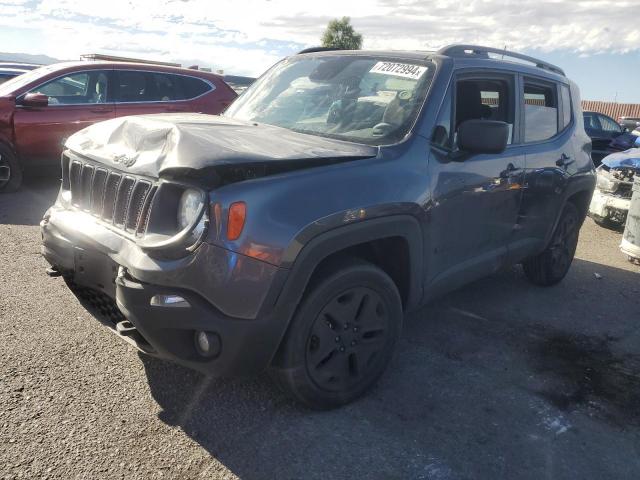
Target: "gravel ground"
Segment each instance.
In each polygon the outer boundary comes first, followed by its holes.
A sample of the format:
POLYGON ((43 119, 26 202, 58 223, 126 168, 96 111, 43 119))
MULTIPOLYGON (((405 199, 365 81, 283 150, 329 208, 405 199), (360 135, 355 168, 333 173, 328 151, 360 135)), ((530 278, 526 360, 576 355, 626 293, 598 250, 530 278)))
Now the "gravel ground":
POLYGON ((587 220, 582 230, 577 258, 566 280, 557 287, 545 289, 528 285, 520 268, 513 268, 454 292, 407 318, 399 351, 379 385, 365 398, 340 410, 324 413, 309 412, 292 403, 263 376, 240 379, 210 379, 171 364, 139 355, 86 312, 60 279, 47 278, 39 252, 40 236, 37 222, 56 194, 56 184, 34 181, 19 193, 0 197, 0 478, 112 479, 195 478, 291 479, 296 478, 436 479, 499 478, 540 479, 640 479, 640 268, 627 262, 618 249, 621 233, 605 230, 587 220))

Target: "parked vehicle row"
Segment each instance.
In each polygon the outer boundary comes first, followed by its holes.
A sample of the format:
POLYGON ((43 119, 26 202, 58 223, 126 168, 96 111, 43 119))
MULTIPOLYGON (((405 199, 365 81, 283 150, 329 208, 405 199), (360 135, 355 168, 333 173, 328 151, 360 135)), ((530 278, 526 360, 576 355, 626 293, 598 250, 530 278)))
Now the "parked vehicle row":
MULTIPOLYGON (((630 147, 623 141, 616 144, 615 140, 629 131, 626 128, 618 124, 615 120, 608 116, 601 113, 589 111, 584 111, 583 114, 585 130, 592 141, 592 151, 591 155, 595 166, 601 165, 602 159, 608 155, 617 151, 625 150, 630 147)), ((627 136, 632 137, 629 133, 627 136)))
POLYGON ((629 131, 632 131, 636 129, 640 128, 640 117, 632 117, 622 116, 621 118, 620 116, 618 123, 629 131))
POLYGON ((156 65, 95 61, 84 61, 56 64, 35 69, 0 85, 0 191, 13 191, 20 186, 23 169, 59 168, 64 141, 72 134, 93 123, 122 116, 150 113, 200 112, 218 115, 238 96, 218 75, 201 71, 156 65))
POLYGON ((0 62, 0 84, 1 84, 16 77, 34 69, 41 67, 41 65, 36 64, 24 63, 0 62))
MULTIPOLYGON (((548 287, 561 281, 570 267, 596 180, 581 112, 579 89, 557 66, 516 53, 471 45, 454 45, 433 53, 417 52, 321 51, 302 53, 282 60, 255 82, 220 116, 180 113, 116 118, 85 128, 67 139, 62 159, 62 181, 59 197, 42 219, 43 255, 51 265, 50 276, 61 276, 78 296, 107 314, 113 331, 143 351, 213 375, 249 374, 267 369, 297 399, 313 408, 330 408, 350 402, 371 387, 387 367, 399 337, 404 313, 419 307, 431 299, 510 264, 522 263, 526 276, 535 284, 548 287)), ((124 91, 134 99, 156 91, 133 82, 130 70, 115 72, 104 82, 117 110, 124 91)), ((63 81, 62 90, 104 96, 99 74, 94 71, 63 81)), ((39 103, 43 88, 24 87, 15 98, 39 103)))

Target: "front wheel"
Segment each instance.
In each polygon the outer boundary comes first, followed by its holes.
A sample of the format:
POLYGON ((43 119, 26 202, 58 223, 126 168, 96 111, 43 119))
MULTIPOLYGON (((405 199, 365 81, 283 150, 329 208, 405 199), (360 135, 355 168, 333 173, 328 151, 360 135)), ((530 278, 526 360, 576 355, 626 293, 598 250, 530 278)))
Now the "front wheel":
POLYGON ((578 241, 580 225, 580 219, 577 207, 572 202, 567 202, 554 231, 551 241, 548 246, 542 253, 523 262, 523 268, 526 276, 532 283, 542 286, 549 286, 557 284, 566 276, 574 257, 578 241))
POLYGON ((0 144, 0 193, 7 193, 17 191, 22 182, 22 170, 18 161, 14 153, 7 146, 0 144))
POLYGON ((305 296, 294 318, 282 345, 283 365, 272 372, 282 387, 298 400, 311 408, 322 409, 333 408, 350 402, 362 394, 376 382, 389 363, 400 333, 403 315, 401 300, 397 287, 386 273, 374 265, 364 262, 348 260, 346 265, 325 275, 313 284, 305 296))

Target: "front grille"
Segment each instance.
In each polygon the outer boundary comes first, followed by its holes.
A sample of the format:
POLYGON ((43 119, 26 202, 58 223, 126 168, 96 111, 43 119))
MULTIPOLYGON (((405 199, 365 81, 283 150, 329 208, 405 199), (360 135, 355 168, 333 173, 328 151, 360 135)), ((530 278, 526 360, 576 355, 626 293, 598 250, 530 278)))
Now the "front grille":
POLYGON ((69 162, 68 173, 68 185, 71 192, 71 203, 75 206, 96 216, 105 221, 110 223, 123 230, 140 235, 145 233, 147 226, 150 209, 157 189, 150 181, 134 176, 121 173, 117 171, 91 165, 77 160, 69 162))
POLYGON ((616 191, 616 194, 622 198, 629 198, 629 200, 632 196, 632 190, 633 184, 631 183, 620 183, 616 191))

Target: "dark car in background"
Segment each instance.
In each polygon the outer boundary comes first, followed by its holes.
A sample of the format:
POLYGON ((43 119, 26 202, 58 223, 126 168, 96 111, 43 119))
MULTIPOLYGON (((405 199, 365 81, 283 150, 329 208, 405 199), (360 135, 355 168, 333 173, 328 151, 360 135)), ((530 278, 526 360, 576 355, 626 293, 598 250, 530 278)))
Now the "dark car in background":
POLYGON ((640 117, 633 117, 621 116, 623 117, 619 117, 618 123, 623 127, 630 131, 640 128, 640 117))
POLYGON ((611 145, 616 138, 625 133, 627 129, 619 124, 612 118, 601 113, 590 111, 584 111, 583 114, 585 131, 592 141, 592 151, 591 156, 595 166, 600 165, 603 158, 612 153, 621 150, 611 145))
POLYGON ((207 72, 160 65, 97 61, 81 61, 56 64, 35 69, 0 85, 0 191, 13 191, 21 185, 23 170, 54 166, 59 169, 62 146, 67 137, 79 130, 96 122, 122 116, 152 113, 198 112, 219 115, 238 95, 217 75, 207 72))
POLYGON ((0 69, 18 69, 26 71, 34 70, 43 66, 42 64, 26 63, 14 62, 0 61, 0 69))
POLYGON ((248 88, 257 78, 252 77, 233 75, 224 75, 224 81, 239 94, 248 88))
POLYGON ((26 70, 17 68, 4 67, 0 66, 0 84, 5 83, 5 82, 25 73, 30 70, 26 70))

